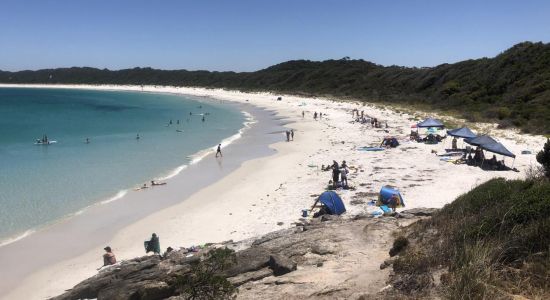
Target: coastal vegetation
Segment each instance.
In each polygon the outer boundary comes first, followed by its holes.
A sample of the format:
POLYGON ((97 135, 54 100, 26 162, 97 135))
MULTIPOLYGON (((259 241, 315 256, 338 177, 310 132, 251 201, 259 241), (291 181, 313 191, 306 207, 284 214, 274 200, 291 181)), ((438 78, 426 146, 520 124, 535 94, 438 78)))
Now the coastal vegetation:
POLYGON ((435 109, 465 118, 471 121, 497 121, 500 127, 517 127, 525 132, 550 134, 550 44, 525 42, 514 46, 493 58, 483 58, 425 68, 412 68, 397 66, 383 66, 362 60, 353 60, 348 57, 337 60, 316 61, 302 60, 289 61, 254 72, 219 72, 176 70, 160 70, 149 68, 138 68, 113 71, 84 67, 63 68, 13 72, 0 71, 0 83, 90 84, 120 84, 188 86, 235 89, 246 91, 265 91, 312 96, 334 97, 374 102, 391 103, 415 107, 435 109))
POLYGON ((543 149, 538 153, 536 157, 537 161, 541 164, 544 171, 544 175, 548 178, 550 179, 550 139, 547 139, 546 143, 544 145, 543 149))
POLYGON ((239 290, 221 274, 236 264, 236 256, 233 250, 226 248, 218 248, 210 251, 206 254, 204 259, 192 262, 191 265, 191 271, 179 277, 176 281, 175 285, 180 294, 183 299, 195 300, 204 299, 233 299, 239 290))
POLYGON ((550 183, 545 179, 509 180, 497 178, 480 185, 449 204, 431 218, 414 224, 405 235, 399 237, 396 242, 403 245, 403 239, 407 239, 407 245, 393 264, 395 273, 393 280, 395 287, 403 292, 411 293, 438 295, 450 299, 511 299, 515 294, 529 298, 542 299, 550 297, 550 183))

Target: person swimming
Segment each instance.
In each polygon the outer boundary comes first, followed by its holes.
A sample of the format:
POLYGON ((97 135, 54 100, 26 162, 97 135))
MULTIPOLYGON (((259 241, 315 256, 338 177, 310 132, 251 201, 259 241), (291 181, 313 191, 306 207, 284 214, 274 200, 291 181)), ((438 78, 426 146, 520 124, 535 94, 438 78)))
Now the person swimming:
POLYGON ((136 140, 139 140, 140 138, 139 132, 136 136, 136 140))

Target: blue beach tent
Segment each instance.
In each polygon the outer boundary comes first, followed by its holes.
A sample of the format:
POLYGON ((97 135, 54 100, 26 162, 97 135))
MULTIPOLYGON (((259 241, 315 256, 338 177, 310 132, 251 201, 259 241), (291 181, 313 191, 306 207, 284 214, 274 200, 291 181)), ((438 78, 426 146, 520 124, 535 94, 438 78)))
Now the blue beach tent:
POLYGON ((400 201, 400 205, 397 207, 404 207, 405 205, 404 201, 402 196, 398 190, 387 186, 383 186, 380 191, 379 196, 378 206, 383 205, 388 205, 393 195, 397 195, 398 196, 400 201))
POLYGON ((453 129, 446 132, 449 134, 449 135, 461 138, 470 139, 477 137, 477 135, 473 133, 470 129, 466 127, 462 127, 462 128, 453 129))
POLYGON ((417 127, 420 128, 433 127, 442 128, 444 127, 443 123, 438 120, 431 118, 429 118, 417 124, 417 127))
POLYGON ((346 211, 346 209, 343 203, 341 198, 333 191, 324 191, 319 197, 318 201, 319 201, 326 206, 330 214, 340 215, 346 211))

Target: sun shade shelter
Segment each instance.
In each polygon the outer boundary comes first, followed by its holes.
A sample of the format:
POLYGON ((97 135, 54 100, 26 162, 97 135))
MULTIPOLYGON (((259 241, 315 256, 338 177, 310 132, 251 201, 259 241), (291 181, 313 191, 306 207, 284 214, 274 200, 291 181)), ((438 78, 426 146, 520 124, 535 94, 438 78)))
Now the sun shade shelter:
POLYGON ((515 154, 514 154, 507 149, 500 143, 497 142, 497 143, 479 146, 483 149, 494 153, 495 153, 514 158, 516 157, 515 154))
POLYGON ((346 209, 343 203, 341 198, 333 191, 324 191, 319 197, 313 206, 314 207, 319 202, 320 202, 326 207, 329 214, 336 215, 340 215, 346 211, 346 209))
POLYGON ((477 146, 487 151, 495 153, 514 158, 516 157, 515 155, 503 146, 503 145, 487 135, 483 135, 472 139, 465 139, 466 143, 477 146))
POLYGON ((444 126, 444 124, 438 120, 431 118, 429 118, 417 124, 417 127, 420 128, 432 127, 443 128, 444 126))
POLYGON ((472 139, 477 137, 477 135, 470 130, 470 129, 466 127, 461 127, 463 128, 451 129, 453 130, 448 130, 447 133, 448 134, 455 137, 463 138, 468 139, 472 139))
POLYGON ((487 135, 482 135, 474 138, 464 140, 468 143, 468 144, 476 146, 479 146, 483 148, 482 145, 486 145, 498 143, 498 142, 491 137, 487 135))

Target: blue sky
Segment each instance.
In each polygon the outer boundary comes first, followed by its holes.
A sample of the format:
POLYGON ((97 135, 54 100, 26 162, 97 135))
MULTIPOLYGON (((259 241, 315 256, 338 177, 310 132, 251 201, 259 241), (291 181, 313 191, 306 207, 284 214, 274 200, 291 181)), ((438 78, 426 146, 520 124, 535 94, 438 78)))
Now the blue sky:
POLYGON ((118 69, 140 66, 169 69, 253 71, 281 62, 293 59, 322 60, 347 56, 357 59, 363 59, 384 65, 430 66, 472 58, 492 57, 522 40, 550 42, 550 1, 476 1, 388 0, 384 1, 322 0, 198 0, 194 1, 142 0, 123 1, 111 0, 44 0, 26 1, 0 0, 0 70, 15 70, 78 66, 118 69))

